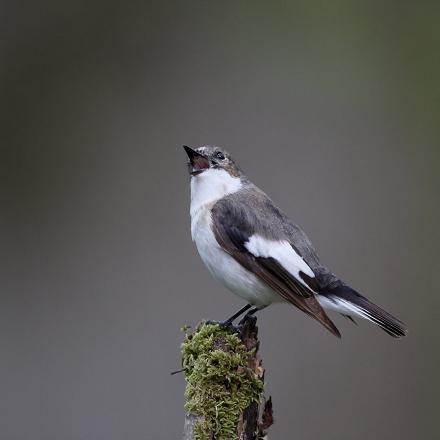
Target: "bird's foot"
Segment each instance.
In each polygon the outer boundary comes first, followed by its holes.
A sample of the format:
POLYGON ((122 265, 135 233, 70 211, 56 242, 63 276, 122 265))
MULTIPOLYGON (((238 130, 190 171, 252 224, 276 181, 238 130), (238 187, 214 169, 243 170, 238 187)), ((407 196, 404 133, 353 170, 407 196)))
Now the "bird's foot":
POLYGON ((242 327, 244 325, 248 322, 252 322, 255 326, 256 320, 257 322, 257 317, 253 314, 256 312, 251 310, 250 312, 246 313, 243 317, 239 322, 238 327, 242 327))
POLYGON ((208 320, 204 322, 206 323, 204 324, 211 325, 216 325, 229 331, 233 333, 239 333, 239 328, 233 324, 233 322, 229 320, 222 321, 208 320))

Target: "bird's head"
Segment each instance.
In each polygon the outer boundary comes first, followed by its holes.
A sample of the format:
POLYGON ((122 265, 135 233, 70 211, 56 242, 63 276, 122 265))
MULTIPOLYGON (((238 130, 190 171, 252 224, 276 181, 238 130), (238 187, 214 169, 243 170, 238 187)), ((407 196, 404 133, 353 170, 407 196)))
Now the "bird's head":
POLYGON ((183 146, 189 158, 188 167, 191 176, 198 176, 209 170, 226 171, 231 177, 239 177, 243 174, 228 152, 216 146, 204 146, 194 149, 187 146, 183 146))

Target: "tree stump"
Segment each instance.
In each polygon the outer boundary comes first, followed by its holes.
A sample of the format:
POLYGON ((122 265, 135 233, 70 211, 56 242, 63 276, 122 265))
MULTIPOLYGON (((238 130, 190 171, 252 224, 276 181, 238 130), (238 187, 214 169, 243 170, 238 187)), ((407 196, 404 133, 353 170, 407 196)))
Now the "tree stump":
POLYGON ((265 400, 263 393, 264 389, 264 369, 258 355, 259 344, 256 317, 246 315, 236 328, 227 328, 217 324, 201 323, 194 333, 186 335, 182 348, 182 365, 187 384, 185 393, 187 414, 185 420, 183 440, 257 440, 266 438, 267 431, 273 422, 271 399, 265 400))

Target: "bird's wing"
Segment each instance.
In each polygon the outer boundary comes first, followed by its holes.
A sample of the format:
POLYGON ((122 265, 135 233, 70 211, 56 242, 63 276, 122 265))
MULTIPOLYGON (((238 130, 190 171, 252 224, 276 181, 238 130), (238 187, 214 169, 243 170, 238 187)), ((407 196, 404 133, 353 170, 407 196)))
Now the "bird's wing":
POLYGON ((266 208, 259 203, 259 210, 254 209, 241 199, 234 199, 226 197, 215 204, 212 210, 212 227, 217 241, 222 248, 238 262, 262 280, 284 299, 317 320, 336 336, 340 337, 340 333, 321 307, 315 296, 318 292, 319 286, 314 273, 289 240, 287 235, 283 233, 283 229, 274 230, 274 224, 281 219, 274 220, 272 213, 263 212, 266 208))

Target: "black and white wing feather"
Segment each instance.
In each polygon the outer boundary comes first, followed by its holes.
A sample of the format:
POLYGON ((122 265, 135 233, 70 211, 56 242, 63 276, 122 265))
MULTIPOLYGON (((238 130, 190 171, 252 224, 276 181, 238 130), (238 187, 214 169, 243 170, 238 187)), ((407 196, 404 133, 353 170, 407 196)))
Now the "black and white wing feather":
POLYGON ((290 238, 289 229, 292 224, 283 224, 285 217, 272 203, 268 197, 262 192, 254 190, 246 194, 235 193, 218 201, 212 208, 212 226, 215 237, 220 246, 239 263, 258 277, 280 295, 284 299, 318 321, 336 336, 340 337, 339 331, 328 317, 317 300, 316 295, 319 290, 319 284, 312 269, 306 262, 290 238))

